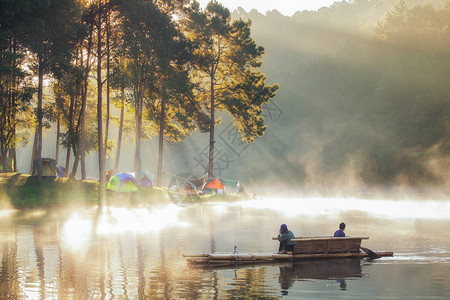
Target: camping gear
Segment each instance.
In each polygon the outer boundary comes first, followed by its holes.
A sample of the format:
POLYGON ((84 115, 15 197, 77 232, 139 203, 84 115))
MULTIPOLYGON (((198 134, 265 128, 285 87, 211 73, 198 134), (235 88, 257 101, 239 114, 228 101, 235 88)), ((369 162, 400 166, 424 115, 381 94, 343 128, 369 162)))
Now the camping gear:
MULTIPOLYGON (((42 174, 41 172, 42 177, 56 177, 57 175, 57 163, 55 159, 47 158, 43 158, 41 159, 42 165, 42 174)), ((32 176, 37 176, 38 174, 38 161, 37 159, 33 161, 32 174, 32 176)))
MULTIPOLYGON (((365 252, 360 252, 361 240, 369 238, 367 237, 340 237, 338 238, 325 236, 323 237, 298 237, 290 240, 296 242, 293 252, 289 252, 285 254, 257 253, 248 253, 248 254, 233 252, 235 253, 217 253, 188 255, 184 255, 189 263, 199 266, 221 266, 241 264, 291 261, 331 258, 365 258, 363 257, 376 258, 365 252)), ((382 252, 376 252, 370 251, 378 257, 389 256, 393 256, 393 252, 384 251, 382 252)), ((278 240, 276 237, 272 239, 278 240)))
POLYGON ((213 180, 209 180, 204 187, 202 191, 204 192, 202 193, 212 193, 223 194, 225 186, 222 184, 219 178, 214 178, 213 180))
POLYGON ((153 187, 153 179, 154 175, 151 172, 147 171, 142 171, 141 174, 141 178, 139 181, 139 185, 142 186, 153 187))
POLYGON ((224 193, 227 194, 240 194, 245 193, 243 188, 238 180, 232 180, 224 179, 220 179, 220 181, 224 186, 224 193))
POLYGON ((184 173, 185 174, 174 175, 170 181, 168 187, 168 195, 170 200, 177 205, 181 205, 182 206, 187 205, 191 205, 197 202, 199 199, 197 184, 201 187, 204 183, 204 179, 201 177, 199 178, 190 174, 184 173))
POLYGON ((218 194, 239 195, 245 195, 245 191, 243 187, 240 183, 239 180, 232 180, 219 178, 215 178, 213 179, 209 179, 204 186, 202 190, 203 193, 208 194, 214 193, 218 194))
POLYGON ((65 175, 65 171, 67 170, 63 167, 59 165, 57 165, 56 168, 57 172, 57 176, 60 177, 64 177, 65 175))
POLYGON ((136 180, 132 174, 128 173, 118 173, 113 176, 112 176, 107 185, 106 189, 118 192, 135 192, 137 191, 136 184, 137 186, 136 180))

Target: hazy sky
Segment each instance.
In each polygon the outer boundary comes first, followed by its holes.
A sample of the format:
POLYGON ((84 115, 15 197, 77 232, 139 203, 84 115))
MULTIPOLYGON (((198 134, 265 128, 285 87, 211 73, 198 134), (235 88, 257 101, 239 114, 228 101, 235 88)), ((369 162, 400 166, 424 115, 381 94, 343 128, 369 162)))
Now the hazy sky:
MULTIPOLYGON (((296 11, 309 10, 316 10, 324 6, 329 6, 337 0, 216 0, 221 3, 232 11, 241 6, 244 10, 249 11, 254 8, 258 10, 261 14, 271 10, 275 9, 281 13, 285 15, 293 15, 296 11)), ((197 0, 203 8, 211 0, 197 0)))

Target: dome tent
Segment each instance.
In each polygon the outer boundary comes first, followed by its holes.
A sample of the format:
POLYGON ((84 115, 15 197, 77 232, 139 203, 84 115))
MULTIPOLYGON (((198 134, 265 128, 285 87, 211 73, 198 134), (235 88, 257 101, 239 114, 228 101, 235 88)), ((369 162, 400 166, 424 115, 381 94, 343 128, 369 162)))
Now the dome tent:
POLYGON ((219 178, 216 178, 208 180, 203 189, 203 192, 206 193, 212 193, 223 194, 224 190, 224 186, 221 182, 219 178))
POLYGON ((154 175, 151 172, 147 171, 142 171, 141 174, 141 178, 139 181, 139 185, 142 186, 153 187, 153 179, 154 175))
POLYGON ((132 175, 128 173, 118 173, 113 176, 112 176, 107 185, 106 189, 109 190, 120 192, 135 192, 137 191, 136 184, 136 180, 133 175, 132 175))

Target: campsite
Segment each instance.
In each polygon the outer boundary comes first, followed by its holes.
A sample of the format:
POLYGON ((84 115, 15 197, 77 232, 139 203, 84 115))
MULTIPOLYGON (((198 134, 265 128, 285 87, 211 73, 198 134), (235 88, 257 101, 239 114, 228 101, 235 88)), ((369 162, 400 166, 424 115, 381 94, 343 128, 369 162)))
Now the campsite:
MULTIPOLYGON (((199 202, 220 201, 235 201, 243 199, 247 196, 238 181, 217 180, 196 181, 199 187, 193 187, 189 180, 184 180, 178 176, 181 181, 178 186, 160 187, 154 187, 152 173, 145 170, 140 180, 136 180, 132 173, 109 173, 110 177, 106 186, 106 200, 109 205, 122 206, 131 206, 154 205, 171 202, 179 205, 194 204, 199 202), (189 191, 180 187, 187 185, 192 187, 189 191), (223 181, 227 185, 219 184, 223 181)), ((70 206, 83 205, 99 205, 99 182, 92 178, 92 180, 82 180, 72 179, 58 175, 58 169, 54 160, 44 160, 44 178, 40 184, 36 176, 11 172, 0 172, 0 190, 6 194, 11 200, 9 204, 16 208, 25 209, 29 208, 70 206)))
POLYGON ((187 299, 203 300, 382 299, 450 299, 450 82, 450 0, 285 0, 281 1, 191 0, 0 0, 0 291, 0 299, 187 299))

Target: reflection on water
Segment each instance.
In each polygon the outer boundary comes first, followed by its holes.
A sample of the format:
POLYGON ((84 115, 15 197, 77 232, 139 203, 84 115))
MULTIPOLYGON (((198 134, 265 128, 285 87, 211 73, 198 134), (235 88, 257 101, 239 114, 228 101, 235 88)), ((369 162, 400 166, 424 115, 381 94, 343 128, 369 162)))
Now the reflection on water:
POLYGON ((361 260, 359 259, 342 259, 338 260, 325 260, 315 261, 297 262, 286 265, 279 265, 280 273, 279 280, 283 296, 284 295, 288 295, 288 289, 294 285, 295 281, 313 279, 334 279, 339 283, 339 287, 341 290, 345 290, 347 286, 346 279, 353 277, 362 277, 361 260))
POLYGON ((1 246, 0 299, 128 298, 133 299, 219 299, 244 298, 248 299, 311 298, 371 298, 383 297, 406 298, 447 298, 450 294, 450 276, 447 271, 450 263, 449 233, 450 217, 449 201, 394 201, 384 200, 300 198, 263 198, 254 200, 226 203, 205 203, 183 208, 169 203, 152 207, 121 208, 117 207, 91 208, 63 211, 0 211, 0 240, 1 246), (182 253, 232 252, 236 245, 239 252, 274 252, 278 244, 270 238, 276 235, 280 223, 287 223, 296 235, 331 235, 342 220, 347 223, 347 234, 355 236, 370 236, 369 240, 363 242, 369 249, 394 251, 396 256, 371 262, 363 260, 337 260, 313 261, 245 267, 207 269, 191 268, 182 257, 182 253))
POLYGON ((64 224, 63 228, 63 232, 62 239, 66 245, 70 246, 73 250, 80 250, 81 246, 85 244, 89 236, 92 231, 92 223, 87 219, 81 217, 77 211, 69 217, 68 221, 64 224))

